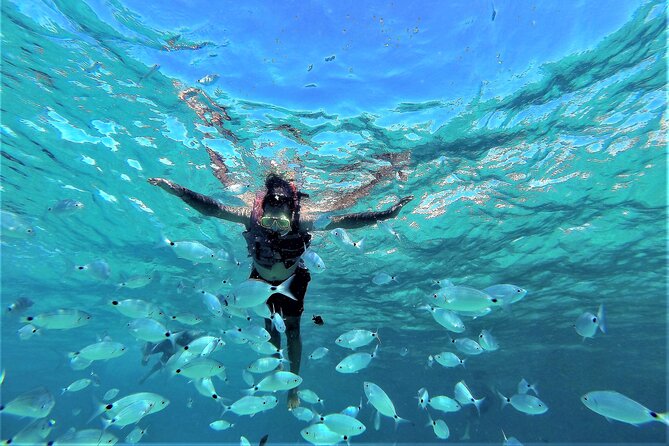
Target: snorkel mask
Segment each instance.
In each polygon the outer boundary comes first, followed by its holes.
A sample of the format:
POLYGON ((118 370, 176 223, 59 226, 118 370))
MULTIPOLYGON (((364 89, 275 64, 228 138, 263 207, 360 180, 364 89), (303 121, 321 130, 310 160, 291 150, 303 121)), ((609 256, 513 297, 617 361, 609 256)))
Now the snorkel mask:
POLYGON ((281 216, 265 216, 261 217, 259 223, 262 227, 284 235, 289 232, 291 227, 291 223, 290 219, 283 215, 281 216))

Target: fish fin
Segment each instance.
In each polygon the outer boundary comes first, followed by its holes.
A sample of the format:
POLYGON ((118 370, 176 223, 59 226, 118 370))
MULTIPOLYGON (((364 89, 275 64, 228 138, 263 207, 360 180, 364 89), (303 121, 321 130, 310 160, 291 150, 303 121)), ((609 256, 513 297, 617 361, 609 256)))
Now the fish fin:
POLYGON ((605 315, 604 304, 600 304, 597 315, 598 321, 598 327, 600 331, 604 334, 606 334, 606 319, 605 315))
POLYGON ((264 446, 266 442, 267 443, 269 434, 265 434, 260 440, 258 446, 264 446))
POLYGON ((101 420, 102 426, 102 432, 101 437, 105 431, 114 423, 114 419, 103 419, 101 420))
MULTIPOLYGON (((498 394, 501 399, 501 409, 503 409, 508 403, 509 405, 509 399, 502 394, 501 392, 497 391, 498 394)), ((477 409, 478 411, 478 406, 477 409)))
POLYGON ((664 423, 665 425, 669 425, 669 420, 668 413, 657 413, 653 412, 656 416, 657 417, 653 417, 660 422, 664 423))
POLYGON ((393 418, 395 422, 395 430, 397 430, 399 424, 409 423, 413 425, 413 422, 407 419, 405 419, 395 414, 393 417, 393 418))
POLYGON ((94 409, 94 413, 90 416, 87 422, 87 424, 91 422, 94 418, 102 414, 106 410, 106 406, 110 403, 103 403, 98 400, 93 396, 91 397, 94 409))
POLYGON ((297 301, 297 300, 290 291, 290 286, 295 278, 295 274, 293 274, 283 282, 277 286, 277 288, 276 292, 280 293, 291 299, 295 301, 297 301))
POLYGON ((361 252, 365 252, 364 251, 365 242, 364 244, 365 239, 364 237, 358 241, 354 246, 355 248, 361 252))
POLYGON ((476 408, 479 416, 480 418, 480 407, 483 402, 486 398, 484 396, 483 398, 476 400, 478 399, 474 399, 474 405, 476 408))

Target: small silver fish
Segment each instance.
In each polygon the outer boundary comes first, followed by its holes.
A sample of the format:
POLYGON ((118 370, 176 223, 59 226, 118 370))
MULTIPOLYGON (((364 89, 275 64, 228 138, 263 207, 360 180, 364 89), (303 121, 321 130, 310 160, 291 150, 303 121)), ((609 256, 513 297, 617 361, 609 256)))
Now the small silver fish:
POLYGON ((257 413, 264 411, 273 409, 278 404, 278 400, 275 396, 269 395, 261 397, 249 395, 250 396, 245 396, 234 402, 232 405, 224 407, 224 412, 231 411, 238 415, 248 415, 252 416, 257 413))
POLYGON ((480 407, 485 398, 475 399, 472 394, 468 387, 464 381, 460 381, 455 385, 454 392, 455 399, 462 405, 466 405, 471 404, 475 406, 480 416, 480 407))
POLYGON ((360 253, 364 253, 364 238, 357 242, 354 242, 346 231, 342 228, 336 228, 332 230, 331 229, 330 234, 334 241, 341 247, 349 251, 360 253))
POLYGON ((309 359, 313 360, 317 360, 321 359, 327 355, 329 351, 329 349, 325 347, 318 347, 309 355, 309 359))
MULTIPOLYGON (((378 412, 380 414, 394 419, 396 425, 401 422, 407 422, 409 421, 397 415, 396 410, 392 401, 385 391, 379 386, 371 382, 363 382, 363 388, 364 392, 368 399, 368 401, 378 412)), ((375 420, 375 428, 377 423, 375 420)))
POLYGON ((104 394, 103 399, 104 401, 108 401, 116 397, 119 392, 119 389, 117 388, 114 388, 110 389, 104 394))
POLYGON ((373 283, 380 286, 389 284, 391 282, 398 282, 397 278, 398 277, 394 275, 390 275, 384 272, 380 272, 376 274, 375 274, 372 280, 373 283))
POLYGON ((72 214, 84 208, 85 207, 83 203, 77 200, 71 199, 64 199, 57 202, 53 205, 47 208, 48 211, 54 214, 63 216, 72 214))
POLYGON ((435 421, 431 417, 428 411, 429 424, 431 425, 436 436, 441 439, 448 439, 450 435, 450 431, 447 425, 444 420, 439 419, 435 421))
POLYGON ((140 84, 145 80, 147 79, 160 69, 160 65, 158 64, 154 64, 145 74, 141 76, 138 82, 140 84))
POLYGON ((506 397, 499 392, 498 393, 501 399, 501 407, 504 408, 508 403, 517 410, 530 415, 537 415, 545 413, 549 408, 537 397, 527 394, 518 394, 514 395, 510 398, 506 397))
POLYGON ((196 81, 199 83, 203 85, 208 86, 213 84, 219 79, 219 75, 217 74, 209 74, 196 81))
POLYGON ((0 210, 0 235, 3 240, 7 237, 21 239, 31 237, 35 235, 35 231, 33 227, 28 224, 21 216, 4 210, 0 210))
POLYGON ((322 273, 325 269, 325 265, 321 257, 315 252, 309 248, 305 252, 302 257, 305 264, 310 271, 317 273, 322 273))
POLYGON ((288 371, 276 371, 261 380, 260 382, 246 391, 251 394, 257 391, 270 392, 285 390, 289 390, 297 387, 302 383, 302 379, 300 376, 288 371))
POLYGON ((298 420, 303 421, 309 423, 318 415, 311 410, 311 409, 304 407, 295 407, 291 412, 298 420))
POLYGON ((139 443, 139 442, 148 431, 148 428, 142 428, 138 426, 137 426, 125 437, 125 442, 129 444, 135 444, 139 443))
POLYGON ((210 428, 217 431, 221 431, 226 430, 232 427, 234 427, 234 424, 229 422, 225 420, 220 419, 215 421, 214 421, 209 424, 210 428))
POLYGON ((135 275, 129 277, 126 279, 121 281, 118 285, 123 288, 135 289, 144 287, 151 283, 154 277, 153 273, 147 273, 143 274, 135 275))
POLYGON ((366 429, 365 425, 354 417, 340 413, 332 413, 320 417, 320 421, 332 431, 348 438, 362 434, 366 429))
POLYGON ((324 405, 324 401, 313 391, 308 389, 304 389, 297 392, 299 399, 310 404, 319 404, 324 405))
POLYGON ((487 351, 494 351, 499 349, 499 345, 496 339, 492 335, 490 331, 483 329, 479 335, 479 343, 482 348, 487 351))
POLYGON ((274 311, 271 316, 272 325, 273 325, 276 330, 280 333, 284 333, 286 330, 286 326, 284 321, 282 317, 278 312, 274 311))
POLYGON ((28 316, 22 319, 25 322, 40 328, 51 329, 68 329, 80 327, 89 323, 92 317, 91 315, 84 311, 73 309, 59 309, 53 311, 42 313, 35 316, 28 316))
POLYGON ((90 273, 94 277, 99 280, 107 280, 111 274, 111 270, 108 264, 104 259, 98 259, 88 264, 84 265, 75 266, 75 269, 79 271, 86 271, 90 273))
POLYGON ((44 387, 39 387, 22 394, 18 396, 5 405, 0 405, 0 413, 37 419, 47 417, 55 405, 55 400, 52 394, 44 387))
POLYGON ((33 301, 26 297, 19 297, 16 301, 10 304, 6 308, 7 312, 14 314, 19 314, 23 312, 29 308, 33 305, 33 301))
POLYGON ((420 388, 417 395, 418 405, 420 408, 424 409, 426 408, 429 401, 429 394, 427 389, 425 388, 420 388))
POLYGON ((338 363, 335 369, 341 373, 356 373, 360 370, 364 369, 369 366, 371 360, 377 356, 378 348, 378 343, 371 354, 364 352, 353 353, 347 356, 338 363))
POLYGON ((606 333, 605 315, 603 303, 599 308, 596 316, 591 313, 587 312, 580 315, 577 319, 574 325, 576 332, 584 338, 589 338, 594 337, 598 329, 603 333, 606 333))
POLYGON ((658 413, 649 409, 635 401, 615 391, 608 391, 595 391, 587 393, 581 397, 581 401, 586 407, 594 412, 607 418, 638 426, 638 425, 655 421, 669 425, 669 418, 667 413, 658 413))

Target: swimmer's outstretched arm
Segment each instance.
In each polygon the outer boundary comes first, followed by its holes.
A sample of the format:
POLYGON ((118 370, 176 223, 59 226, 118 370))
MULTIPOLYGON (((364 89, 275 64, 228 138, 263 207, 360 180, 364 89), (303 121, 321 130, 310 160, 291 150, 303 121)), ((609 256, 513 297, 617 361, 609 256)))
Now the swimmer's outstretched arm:
POLYGON ((233 222, 244 224, 248 226, 250 223, 250 210, 245 208, 240 208, 225 206, 209 196, 203 195, 188 189, 169 180, 161 178, 149 178, 148 182, 153 185, 157 186, 180 199, 203 215, 210 216, 233 222))
POLYGON ((377 220, 383 220, 396 217, 399 213, 403 206, 413 199, 413 194, 400 199, 398 202, 386 210, 374 212, 364 212, 332 216, 329 223, 325 227, 318 229, 314 228, 314 221, 308 220, 301 222, 307 230, 331 230, 335 228, 352 229, 368 226, 375 224, 377 220))

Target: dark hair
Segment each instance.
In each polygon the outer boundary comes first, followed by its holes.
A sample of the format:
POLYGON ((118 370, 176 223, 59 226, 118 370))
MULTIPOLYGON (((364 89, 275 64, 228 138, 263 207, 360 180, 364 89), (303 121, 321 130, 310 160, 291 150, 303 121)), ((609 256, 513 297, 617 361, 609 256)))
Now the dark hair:
POLYGON ((292 197, 294 188, 290 183, 280 176, 276 174, 269 174, 265 181, 265 187, 267 191, 267 194, 274 194, 283 196, 292 197))

